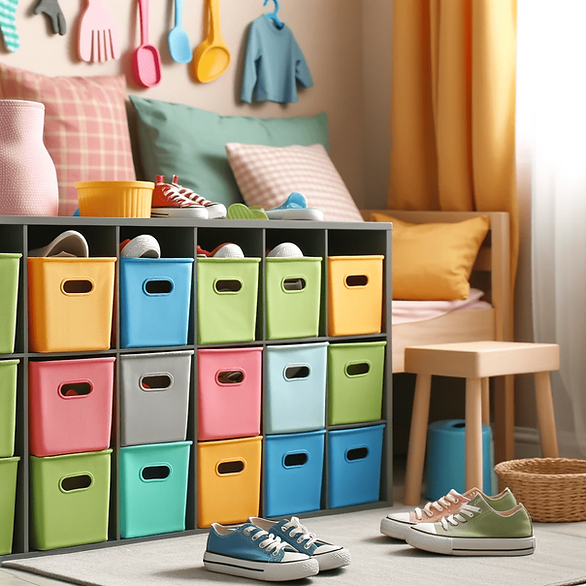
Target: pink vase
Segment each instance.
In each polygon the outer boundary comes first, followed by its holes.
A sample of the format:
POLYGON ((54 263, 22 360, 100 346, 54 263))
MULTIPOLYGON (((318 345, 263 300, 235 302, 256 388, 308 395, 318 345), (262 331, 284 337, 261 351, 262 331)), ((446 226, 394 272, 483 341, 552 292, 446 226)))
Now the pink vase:
POLYGON ((54 216, 58 215, 58 186, 55 166, 51 157, 43 142, 45 107, 42 103, 20 100, 0 100, 0 215, 54 216))

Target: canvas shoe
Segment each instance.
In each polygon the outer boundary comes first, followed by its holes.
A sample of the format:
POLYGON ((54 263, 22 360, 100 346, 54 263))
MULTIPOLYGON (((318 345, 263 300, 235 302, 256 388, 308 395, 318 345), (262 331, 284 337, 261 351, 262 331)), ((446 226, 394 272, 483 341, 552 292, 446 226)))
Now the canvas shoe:
POLYGON ((533 554, 535 547, 535 539, 530 515, 521 503, 507 511, 497 511, 489 505, 483 495, 479 493, 467 503, 462 505, 458 513, 444 517, 434 523, 420 523, 410 527, 406 537, 407 543, 422 550, 449 555, 476 556, 516 556, 533 554))
POLYGON ((33 249, 28 252, 28 257, 74 257, 87 258, 89 255, 89 249, 88 244, 84 236, 80 233, 74 230, 66 230, 60 234, 47 245, 41 248, 33 249))
POLYGON ((238 245, 234 243, 229 242, 218 245, 214 250, 209 253, 209 257, 218 258, 244 258, 244 254, 242 248, 238 245))
POLYGON ((423 508, 416 507, 413 511, 390 514, 381 520, 380 529, 381 533, 390 537, 404 540, 411 526, 424 522, 430 523, 437 522, 443 517, 456 514, 462 505, 470 501, 477 494, 482 493, 485 499, 494 509, 502 511, 510 510, 518 504, 512 492, 507 488, 497 495, 493 497, 485 495, 477 488, 472 488, 462 494, 453 489, 446 495, 435 501, 427 503, 423 508))
POLYGON ((276 536, 251 523, 246 523, 236 527, 227 527, 213 522, 208 536, 207 545, 203 560, 206 570, 267 581, 282 581, 306 578, 317 574, 319 570, 318 562, 307 555, 300 553, 276 536))
POLYGON ((274 247, 267 255, 267 257, 276 258, 291 258, 304 257, 303 253, 299 247, 295 244, 290 242, 283 242, 274 247))
POLYGON ((323 211, 316 208, 309 208, 305 197, 300 193, 296 192, 292 192, 287 198, 284 203, 274 208, 265 211, 269 219, 292 220, 306 220, 323 221, 323 211))
POLYGON ((123 257, 148 258, 160 258, 161 254, 159 242, 152 236, 147 234, 143 234, 131 239, 124 240, 120 245, 120 256, 123 257))
POLYGON ((298 551, 309 555, 318 562, 320 572, 349 565, 351 560, 350 552, 342 546, 332 544, 320 539, 301 524, 298 518, 293 516, 289 519, 285 519, 278 521, 269 520, 258 517, 249 517, 249 522, 286 542, 298 551))

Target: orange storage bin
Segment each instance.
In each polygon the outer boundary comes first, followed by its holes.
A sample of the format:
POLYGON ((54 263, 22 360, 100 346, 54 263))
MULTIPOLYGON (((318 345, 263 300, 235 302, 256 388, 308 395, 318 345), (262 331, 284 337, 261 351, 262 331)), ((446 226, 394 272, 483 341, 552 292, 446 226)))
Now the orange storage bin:
POLYGON ((114 290, 115 258, 79 258, 36 257, 28 259, 29 346, 32 352, 50 352, 104 350, 110 348, 114 290))
POLYGON ((382 326, 383 282, 383 255, 366 255, 362 256, 336 256, 328 258, 328 336, 335 336, 354 335, 380 333, 382 326))
POLYGON ((198 527, 209 527, 214 522, 225 524, 243 523, 250 516, 259 515, 260 496, 262 436, 257 437, 218 441, 199 442, 197 446, 198 517, 198 527))

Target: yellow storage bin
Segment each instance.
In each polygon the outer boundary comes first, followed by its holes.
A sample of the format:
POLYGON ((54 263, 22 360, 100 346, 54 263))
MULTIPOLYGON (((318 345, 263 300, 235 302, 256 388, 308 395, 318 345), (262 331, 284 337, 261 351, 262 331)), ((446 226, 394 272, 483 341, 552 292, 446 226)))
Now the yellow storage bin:
POLYGON ((115 266, 116 258, 79 258, 35 257, 28 260, 29 349, 35 352, 47 352, 104 350, 110 348, 113 306, 115 266))
POLYGON ((225 524, 233 524, 243 522, 250 516, 259 515, 262 441, 262 436, 220 441, 201 442, 197 444, 198 519, 198 527, 209 527, 214 522, 225 524))
POLYGON ((382 325, 383 287, 383 255, 364 255, 362 256, 334 256, 328 258, 328 336, 338 336, 380 333, 382 325))

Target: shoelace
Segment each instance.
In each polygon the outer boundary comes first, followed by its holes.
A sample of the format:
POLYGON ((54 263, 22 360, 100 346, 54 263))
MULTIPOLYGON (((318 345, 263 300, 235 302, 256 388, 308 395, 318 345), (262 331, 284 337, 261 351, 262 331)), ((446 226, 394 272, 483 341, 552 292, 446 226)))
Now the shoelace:
POLYGON ((286 533, 291 527, 290 536, 294 537, 298 534, 297 542, 301 544, 305 540, 307 541, 303 548, 308 549, 313 545, 317 539, 317 534, 309 532, 307 528, 301 524, 298 518, 293 516, 286 524, 282 525, 281 530, 286 533))
POLYGON ((173 177, 173 181, 165 186, 162 191, 164 196, 172 200, 172 202, 182 207, 190 206, 194 204, 204 206, 208 205, 213 203, 193 191, 178 184, 178 176, 174 175, 173 177))
POLYGON ((448 494, 436 501, 427 503, 423 509, 416 507, 415 510, 415 514, 418 521, 423 520, 423 512, 429 517, 431 517, 436 513, 431 509, 436 509, 436 511, 440 512, 448 508, 453 504, 456 504, 460 502, 460 495, 451 490, 448 494))
POLYGON ((244 528, 243 533, 248 536, 251 532, 256 531, 251 537, 254 542, 264 536, 264 540, 258 543, 259 548, 266 548, 266 550, 276 556, 279 552, 287 546, 286 542, 281 541, 281 538, 273 535, 263 530, 252 526, 244 528))
POLYGON ((461 508, 457 514, 451 515, 447 517, 443 517, 439 520, 444 530, 448 530, 449 525, 456 526, 460 523, 464 523, 468 521, 467 517, 471 519, 476 513, 480 513, 482 510, 481 508, 465 503, 461 508))

